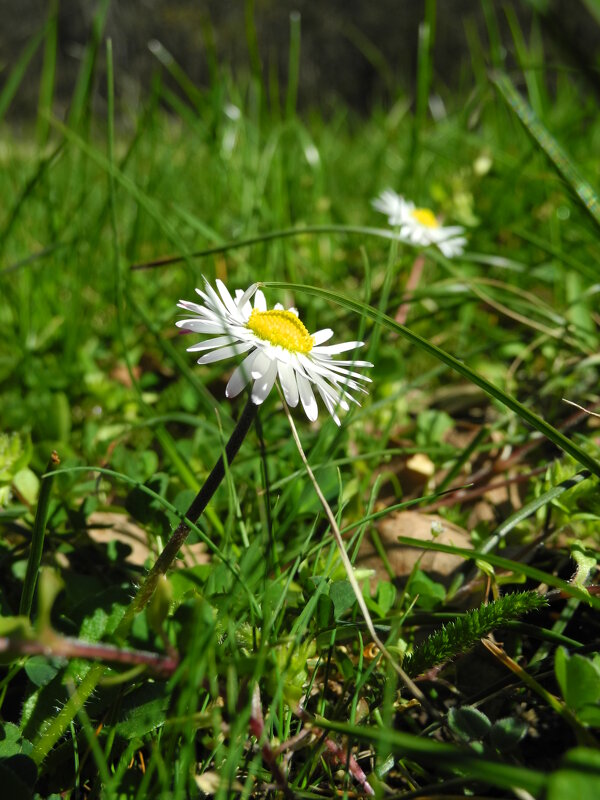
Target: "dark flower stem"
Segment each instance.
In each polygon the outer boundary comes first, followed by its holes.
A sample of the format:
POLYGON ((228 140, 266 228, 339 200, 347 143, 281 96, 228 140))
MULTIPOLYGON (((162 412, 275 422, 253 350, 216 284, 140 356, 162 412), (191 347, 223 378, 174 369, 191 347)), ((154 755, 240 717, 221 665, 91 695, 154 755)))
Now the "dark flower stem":
MULTIPOLYGON (((225 476, 225 462, 223 456, 221 456, 185 514, 186 521, 182 521, 173 532, 129 607, 117 631, 121 635, 125 635, 134 616, 144 608, 151 598, 161 576, 166 574, 191 531, 187 522, 195 523, 202 514, 225 476)), ((240 448, 243 441, 256 417, 258 406, 249 399, 225 448, 225 454, 228 466, 232 463, 240 448)))

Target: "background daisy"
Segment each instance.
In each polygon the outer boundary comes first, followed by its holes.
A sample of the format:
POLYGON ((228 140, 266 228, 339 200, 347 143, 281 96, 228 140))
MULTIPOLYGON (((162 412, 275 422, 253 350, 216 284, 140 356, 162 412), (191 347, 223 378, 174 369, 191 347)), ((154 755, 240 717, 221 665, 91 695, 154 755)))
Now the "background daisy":
POLYGON ((389 224, 399 228, 399 238, 407 243, 418 246, 436 245, 446 257, 451 258, 462 254, 466 243, 463 226, 442 226, 432 211, 427 208, 417 208, 413 202, 405 199, 390 189, 386 189, 376 198, 372 200, 372 204, 375 209, 387 215, 389 224))

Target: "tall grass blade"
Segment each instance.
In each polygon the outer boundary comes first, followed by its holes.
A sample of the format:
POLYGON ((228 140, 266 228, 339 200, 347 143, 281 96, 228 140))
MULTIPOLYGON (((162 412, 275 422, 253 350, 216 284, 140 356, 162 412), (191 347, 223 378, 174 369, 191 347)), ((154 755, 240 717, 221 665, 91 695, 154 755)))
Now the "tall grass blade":
POLYGON ((0 121, 3 119, 13 99, 17 92, 22 81, 28 66, 38 49, 46 34, 46 26, 44 26, 28 43, 19 57, 10 74, 0 94, 0 121))
POLYGON ((58 33, 58 0, 50 0, 46 30, 44 56, 40 85, 38 104, 38 113, 36 125, 36 136, 39 147, 43 147, 48 140, 55 83, 58 33))
POLYGON ((288 70, 288 79, 285 112, 286 119, 292 119, 295 115, 299 83, 300 61, 301 33, 301 18, 300 13, 293 10, 290 14, 290 40, 288 70))
POLYGON ((22 592, 19 609, 19 615, 30 616, 42 555, 51 489, 56 468, 60 462, 57 453, 53 452, 49 461, 45 474, 42 479, 32 534, 31 545, 22 592))
POLYGON ((600 226, 600 203, 597 193, 581 174, 577 167, 562 147, 537 117, 530 106, 523 99, 508 76, 501 72, 494 72, 491 77, 492 82, 497 88, 501 96, 517 115, 527 131, 552 163, 558 172, 571 188, 596 223, 600 226))
POLYGON ((566 595, 576 597, 596 609, 600 609, 600 598, 590 594, 587 590, 563 580, 553 575, 526 564, 508 559, 494 554, 442 544, 438 542, 418 541, 410 537, 399 536, 397 540, 399 544, 409 547, 457 555, 470 560, 479 560, 513 573, 525 575, 531 579, 557 588, 566 595))
POLYGON ((545 786, 547 778, 543 773, 537 771, 486 759, 472 750, 462 749, 424 737, 409 734, 382 727, 350 725, 317 717, 316 722, 320 728, 348 736, 353 740, 377 744, 388 750, 398 753, 400 757, 418 759, 439 767, 444 771, 457 771, 473 780, 481 780, 493 786, 509 789, 518 787, 539 797, 545 786))
POLYGON ((98 52, 100 46, 110 4, 110 0, 101 0, 93 20, 91 36, 86 47, 73 95, 68 118, 68 124, 77 127, 81 121, 85 109, 89 102, 93 87, 93 78, 95 70, 98 52))

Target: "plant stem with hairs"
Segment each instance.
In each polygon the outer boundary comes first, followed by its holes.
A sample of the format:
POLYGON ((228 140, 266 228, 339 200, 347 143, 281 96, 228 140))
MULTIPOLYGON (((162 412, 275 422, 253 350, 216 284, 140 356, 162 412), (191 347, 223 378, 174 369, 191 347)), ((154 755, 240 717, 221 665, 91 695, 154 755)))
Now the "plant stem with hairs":
MULTIPOLYGON (((161 576, 166 574, 189 535, 190 528, 183 520, 173 532, 142 585, 138 590, 116 632, 117 636, 126 634, 133 617, 145 607, 151 598, 161 576)), ((186 512, 185 518, 194 524, 201 515, 225 476, 225 462, 223 456, 221 456, 186 512)), ((237 424, 225 448, 225 455, 228 465, 232 463, 240 448, 243 441, 256 417, 258 406, 249 398, 237 424)))
MULTIPOLYGON (((105 668, 101 662, 93 665, 67 703, 53 720, 47 729, 35 739, 32 757, 39 766, 63 734, 102 678, 105 668)), ((125 638, 135 617, 149 602, 161 576, 165 574, 172 564, 190 531, 189 525, 182 521, 172 534, 126 611, 124 616, 115 632, 116 638, 125 638)), ((195 523, 201 515, 225 476, 225 459, 221 456, 188 509, 185 516, 190 522, 195 523)), ((225 448, 225 456, 228 465, 232 463, 256 416, 258 407, 249 399, 225 448)))

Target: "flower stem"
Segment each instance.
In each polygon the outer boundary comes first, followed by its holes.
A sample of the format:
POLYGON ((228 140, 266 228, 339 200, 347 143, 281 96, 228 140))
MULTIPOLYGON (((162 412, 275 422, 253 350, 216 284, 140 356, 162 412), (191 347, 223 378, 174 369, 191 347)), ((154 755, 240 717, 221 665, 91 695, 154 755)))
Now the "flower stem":
MULTIPOLYGON (((63 734, 103 677, 106 667, 104 663, 100 662, 93 665, 66 704, 45 730, 35 738, 32 756, 38 767, 63 734)), ((136 614, 144 608, 151 598, 161 576, 167 572, 190 531, 188 525, 183 522, 176 528, 127 610, 115 632, 116 638, 125 638, 136 614)), ((221 456, 190 506, 185 516, 192 523, 196 522, 208 504, 225 475, 225 461, 221 456)), ((228 465, 232 463, 257 414, 257 406, 249 399, 235 428, 225 448, 225 454, 228 465)))
POLYGON ((292 417, 287 404, 280 392, 284 409, 291 429, 292 435, 305 469, 326 515, 342 562, 367 628, 373 641, 415 699, 434 717, 438 719, 439 715, 429 702, 423 693, 397 662, 378 636, 360 587, 356 578, 353 567, 345 548, 342 536, 334 515, 319 485, 309 464, 303 449, 292 417))
MULTIPOLYGON (((173 532, 127 610, 116 632, 118 636, 125 636, 134 616, 146 606, 153 594, 160 577, 168 571, 189 534, 190 528, 183 520, 173 532)), ((194 524, 204 511, 225 476, 225 462, 223 456, 221 456, 186 512, 185 518, 194 524)), ((249 399, 225 448, 225 455, 228 466, 232 463, 257 414, 258 406, 249 399)))

